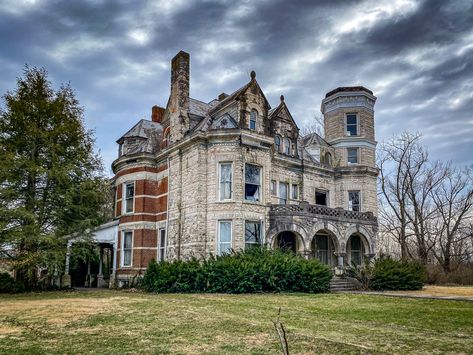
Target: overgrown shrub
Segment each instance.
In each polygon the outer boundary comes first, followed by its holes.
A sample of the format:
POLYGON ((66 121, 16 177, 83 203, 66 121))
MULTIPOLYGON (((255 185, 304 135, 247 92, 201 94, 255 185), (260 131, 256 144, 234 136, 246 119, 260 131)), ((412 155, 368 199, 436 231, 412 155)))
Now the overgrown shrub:
POLYGON ((442 285, 473 285, 473 263, 463 263, 455 266, 449 273, 445 273, 441 265, 427 265, 427 283, 431 284, 442 285))
POLYGON ((375 290, 417 290, 422 288, 426 278, 425 267, 419 263, 414 261, 406 261, 396 260, 389 257, 383 257, 375 261, 373 270, 373 274, 371 282, 371 288, 375 290))
POLYGON ((151 262, 144 276, 143 283, 145 290, 152 292, 192 292, 233 293, 278 292, 283 291, 316 293, 326 291, 328 288, 331 275, 330 269, 315 259, 307 260, 297 255, 283 251, 254 248, 249 250, 236 252, 199 261, 195 259, 188 261, 160 262, 162 263, 151 262))
POLYGON ((25 289, 24 285, 20 282, 16 281, 7 273, 0 273, 0 293, 20 293, 25 291, 25 289))

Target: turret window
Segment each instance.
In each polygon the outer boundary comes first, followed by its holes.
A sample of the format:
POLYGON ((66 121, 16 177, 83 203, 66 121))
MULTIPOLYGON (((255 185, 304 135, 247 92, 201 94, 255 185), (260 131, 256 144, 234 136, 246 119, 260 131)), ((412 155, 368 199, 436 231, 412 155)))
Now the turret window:
POLYGON ((357 164, 358 162, 358 148, 347 148, 347 162, 350 164, 357 164))
POLYGON ((256 130, 256 129, 257 111, 253 109, 252 111, 251 109, 250 116, 249 129, 252 130, 256 130))
POLYGON ((124 208, 124 213, 133 213, 134 209, 135 186, 134 182, 132 182, 124 184, 125 195, 124 208))
POLYGON ((346 132, 347 136, 356 136, 360 133, 357 132, 359 131, 358 126, 358 118, 357 114, 351 113, 346 115, 346 132))
POLYGON ((357 212, 361 211, 360 191, 349 191, 348 194, 349 203, 348 206, 348 210, 353 211, 357 211, 357 212))
POLYGON ((221 201, 224 200, 228 200, 232 199, 232 163, 222 163, 221 165, 220 163, 219 176, 219 198, 221 201))

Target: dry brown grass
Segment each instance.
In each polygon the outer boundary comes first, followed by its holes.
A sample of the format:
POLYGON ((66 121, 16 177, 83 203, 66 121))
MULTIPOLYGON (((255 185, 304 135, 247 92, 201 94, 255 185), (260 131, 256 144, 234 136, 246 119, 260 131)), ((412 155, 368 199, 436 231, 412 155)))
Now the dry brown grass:
POLYGON ((400 294, 422 296, 429 296, 452 297, 458 297, 473 298, 473 286, 446 286, 426 285, 422 290, 414 291, 392 291, 388 293, 395 294, 400 294))

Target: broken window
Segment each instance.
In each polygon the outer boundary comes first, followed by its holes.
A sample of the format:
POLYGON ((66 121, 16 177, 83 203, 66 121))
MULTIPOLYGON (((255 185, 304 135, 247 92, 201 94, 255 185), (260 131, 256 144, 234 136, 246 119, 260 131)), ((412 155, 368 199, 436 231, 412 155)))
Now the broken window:
POLYGON ((123 232, 123 240, 122 238, 123 245, 122 249, 123 253, 122 260, 122 266, 124 267, 128 267, 132 265, 132 253, 133 235, 131 231, 126 231, 128 232, 123 232))
POLYGON ((159 231, 159 235, 158 254, 158 261, 164 261, 165 259, 166 238, 166 230, 164 229, 160 229, 159 231))
POLYGON ((134 194, 135 196, 134 187, 134 182, 130 182, 132 183, 126 183, 125 186, 125 201, 124 205, 125 209, 125 213, 132 213, 134 210, 134 194))
POLYGON ((220 173, 219 180, 220 178, 220 183, 219 190, 220 200, 227 200, 232 198, 232 164, 230 163, 224 163, 220 164, 220 173))
POLYGON ((257 247, 262 245, 261 224, 259 221, 245 221, 245 249, 248 249, 252 247, 257 247))
POLYGON ((283 182, 280 182, 279 185, 279 203, 281 204, 285 204, 287 203, 288 195, 288 184, 283 182))
POLYGON ((358 135, 358 119, 357 114, 352 113, 346 115, 346 134, 349 136, 354 136, 358 135))
POLYGON ((351 211, 359 211, 361 210, 360 197, 360 192, 358 191, 350 191, 348 192, 349 198, 349 202, 348 209, 351 211))
POLYGON ((245 200, 254 201, 260 201, 260 189, 261 171, 261 167, 249 164, 246 164, 245 169, 245 200))
POLYGON ((328 193, 325 191, 316 190, 315 195, 315 201, 316 205, 320 205, 327 206, 327 197, 328 193))
POLYGON ((347 162, 350 164, 357 164, 358 162, 358 148, 347 148, 347 162))
POLYGON ((231 221, 219 221, 218 240, 218 248, 217 252, 219 256, 230 251, 232 247, 232 225, 231 221))

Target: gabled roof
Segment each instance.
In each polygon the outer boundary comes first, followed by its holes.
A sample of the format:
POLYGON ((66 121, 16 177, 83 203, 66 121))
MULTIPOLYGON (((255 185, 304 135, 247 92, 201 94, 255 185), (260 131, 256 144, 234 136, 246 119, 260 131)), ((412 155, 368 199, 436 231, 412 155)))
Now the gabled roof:
POLYGON ((190 97, 189 102, 189 114, 192 114, 197 116, 204 117, 206 116, 210 108, 209 104, 199 100, 190 97))
POLYGON ((276 108, 269 111, 268 114, 269 119, 272 119, 279 116, 278 115, 282 112, 285 111, 290 119, 294 125, 294 126, 298 128, 297 124, 293 118, 287 106, 284 101, 284 97, 282 95, 281 97, 281 101, 279 105, 276 108))
POLYGON ((306 147, 311 145, 326 146, 330 146, 320 135, 314 132, 306 135, 301 138, 302 145, 306 147))

